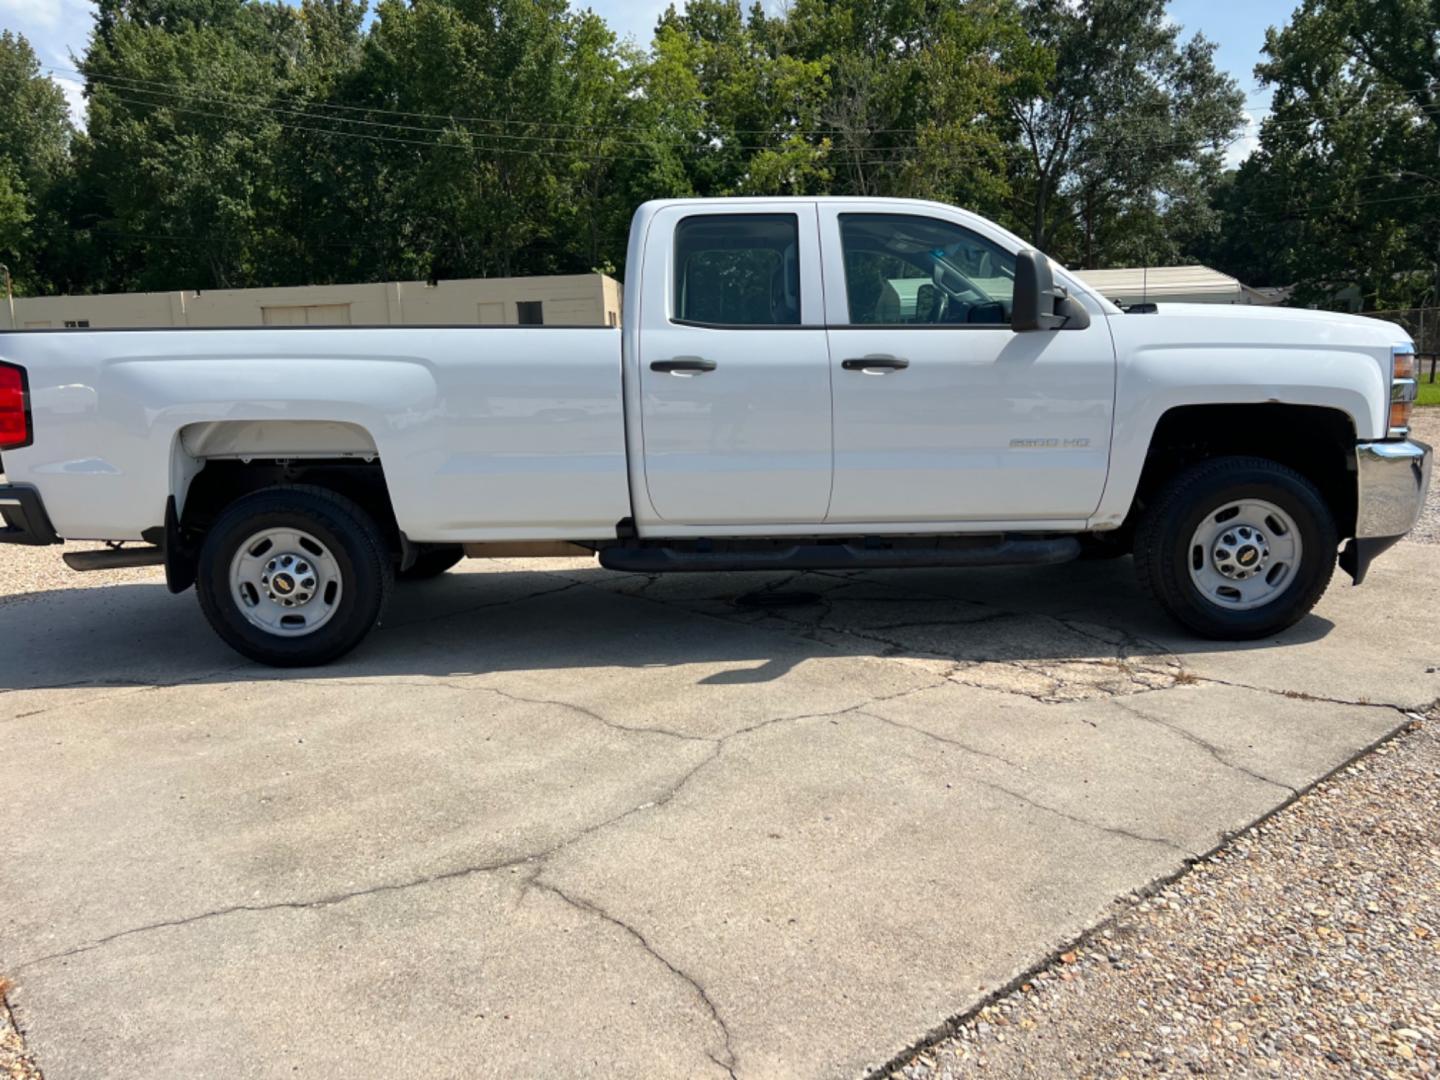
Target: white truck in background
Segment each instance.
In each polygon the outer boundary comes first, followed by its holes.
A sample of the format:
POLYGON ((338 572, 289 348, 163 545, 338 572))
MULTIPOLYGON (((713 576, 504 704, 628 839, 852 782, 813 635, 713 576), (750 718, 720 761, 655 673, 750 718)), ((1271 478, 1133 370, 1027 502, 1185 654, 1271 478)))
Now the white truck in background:
POLYGON ((1360 584, 1371 560, 1414 526, 1430 479, 1431 449, 1407 438, 1416 385, 1412 342, 1391 323, 1319 311, 1178 305, 1127 315, 994 223, 949 206, 901 199, 660 200, 639 208, 631 232, 623 328, 470 327, 88 330, 0 332, 0 441, 9 483, 0 488, 0 541, 42 545, 82 539, 140 543, 65 556, 77 570, 162 563, 172 592, 195 584, 208 621, 242 655, 273 665, 325 664, 355 647, 380 620, 393 581, 438 575, 466 556, 593 552, 604 567, 643 572, 1062 563, 1086 554, 1133 554, 1142 585, 1197 634, 1239 640, 1273 635, 1305 616, 1326 589, 1337 561, 1360 584))

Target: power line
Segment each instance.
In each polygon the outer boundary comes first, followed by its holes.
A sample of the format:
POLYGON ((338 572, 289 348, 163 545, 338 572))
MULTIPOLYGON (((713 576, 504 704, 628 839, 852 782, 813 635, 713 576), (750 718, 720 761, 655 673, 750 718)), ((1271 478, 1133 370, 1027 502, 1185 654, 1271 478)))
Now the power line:
MULTIPOLYGON (((314 101, 304 102, 300 109, 262 103, 237 92, 203 89, 192 84, 105 74, 88 74, 75 69, 53 68, 49 71, 71 71, 103 85, 122 88, 127 93, 143 93, 174 97, 193 97, 201 101, 276 111, 319 122, 344 123, 421 132, 453 131, 456 124, 470 124, 583 131, 583 135, 490 134, 474 132, 487 138, 548 143, 590 142, 599 132, 640 132, 653 135, 656 126, 578 121, 553 121, 431 113, 314 101), (428 126, 327 115, 309 110, 331 110, 345 113, 443 121, 452 126, 439 129, 428 126)), ((1251 136, 1248 128, 1228 140, 1176 139, 1155 142, 1156 134, 1163 140, 1164 134, 1132 130, 1097 139, 1100 145, 1124 146, 1147 142, 1157 150, 1174 147, 1187 148, 1198 142, 1219 152, 1251 136)), ((726 129, 726 135, 763 135, 775 138, 820 138, 849 136, 850 132, 838 126, 813 127, 779 126, 767 129, 726 129)), ((934 128, 895 127, 865 129, 857 134, 869 137, 887 135, 921 135, 934 128)), ((729 144, 730 149, 769 149, 767 145, 729 144)), ((648 146, 648 142, 621 140, 613 145, 648 146)), ((694 137, 705 138, 706 132, 696 131, 694 137)), ((884 149, 918 149, 911 146, 884 149)))
MULTIPOLYGON (((495 139, 523 143, 539 140, 550 144, 584 142, 581 138, 478 132, 462 127, 439 128, 318 115, 305 111, 232 98, 223 98, 193 90, 187 95, 208 103, 275 115, 296 117, 322 123, 361 124, 384 129, 426 133, 438 136, 463 133, 479 140, 495 139)), ((1179 139, 1146 143, 1138 130, 1092 141, 1112 149, 1187 150, 1197 147, 1216 154, 1249 137, 1245 132, 1225 140, 1179 139)), ((795 142, 771 144, 728 143, 713 138, 713 150, 751 152, 805 147, 819 151, 830 149, 844 154, 889 155, 899 152, 917 152, 933 148, 916 144, 862 146, 848 151, 843 146, 795 142)), ((546 156, 600 160, 661 160, 661 150, 674 148, 661 146, 645 154, 629 155, 595 152, 589 154, 518 146, 518 151, 546 156)), ((427 146, 447 144, 326 127, 279 123, 280 127, 374 141, 427 146)), ((237 119, 233 114, 216 113, 170 102, 130 97, 111 89, 113 99, 127 104, 147 106, 218 119, 237 119)), ((778 139, 813 137, 828 138, 845 132, 780 128, 771 133, 778 139)), ((184 99, 188 96, 181 92, 123 88, 127 93, 184 99)), ((654 148, 657 144, 621 140, 613 145, 654 148)), ((893 129, 925 134, 928 129, 893 129)), ((696 133, 696 138, 705 139, 704 133, 696 133)), ((452 147, 456 149, 480 149, 472 147, 452 147)))
MULTIPOLYGON (((340 138, 420 147, 430 149, 439 148, 473 153, 483 153, 485 148, 424 140, 406 139, 360 132, 347 132, 326 128, 271 121, 281 128, 340 138)), ((921 147, 878 147, 863 150, 857 155, 840 154, 839 163, 876 166, 891 166, 905 164, 911 159, 907 156, 899 156, 899 151, 919 151, 921 147)), ((609 155, 582 155, 559 151, 544 151, 531 148, 518 148, 516 152, 531 155, 559 157, 571 160, 652 161, 661 159, 655 154, 641 156, 609 155)), ((1328 206, 1337 210, 1400 202, 1410 202, 1440 197, 1438 193, 1421 193, 1409 195, 1361 200, 1338 200, 1328 206)), ((117 101, 229 121, 246 118, 136 99, 129 99, 116 95, 117 101)), ((1293 216, 1268 218, 1279 223, 1294 220, 1293 216)), ((1318 205, 1309 205, 1299 208, 1313 212, 1322 208, 1318 205)), ((264 118, 253 116, 248 119, 264 122, 264 118)), ((1241 214, 1253 214, 1250 210, 1241 214)))
MULTIPOLYGON (((597 124, 591 121, 560 121, 409 111, 376 106, 358 106, 327 102, 311 101, 305 103, 307 108, 335 110, 340 112, 395 116, 442 121, 483 124, 502 127, 545 128, 588 131, 601 130, 648 132, 654 129, 648 125, 615 123, 597 124)), ((172 80, 146 79, 131 75, 99 74, 56 65, 44 69, 51 74, 66 73, 80 76, 95 82, 128 85, 133 90, 139 87, 158 87, 169 93, 185 93, 217 100, 246 100, 243 94, 218 90, 205 91, 190 83, 178 83, 172 80)), ((1267 118, 1255 122, 1283 125, 1306 125, 1321 119, 1344 119, 1341 115, 1316 113, 1311 117, 1286 121, 1267 118)), ((843 134, 845 129, 833 125, 813 128, 792 127, 778 132, 808 135, 843 134)), ((867 134, 913 134, 930 129, 912 127, 868 128, 867 134)), ((731 134, 776 135, 777 128, 745 129, 730 129, 731 134)), ((1427 106, 1415 102, 1413 109, 1423 114, 1440 112, 1440 102, 1427 106)), ((316 119, 342 119, 317 115, 316 119)), ((574 137, 554 136, 561 139, 574 137)))

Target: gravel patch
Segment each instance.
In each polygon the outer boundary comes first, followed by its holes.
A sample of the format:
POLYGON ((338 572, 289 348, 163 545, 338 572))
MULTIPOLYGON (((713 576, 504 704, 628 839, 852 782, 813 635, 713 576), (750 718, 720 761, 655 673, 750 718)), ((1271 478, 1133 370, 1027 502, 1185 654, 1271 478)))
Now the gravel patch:
MULTIPOLYGON (((158 566, 92 573, 82 573, 71 570, 61 559, 64 552, 103 549, 105 545, 99 542, 76 542, 63 545, 32 547, 16 545, 0 545, 0 605, 26 602, 38 594, 67 589, 100 587, 138 583, 164 583, 164 570, 158 566)), ((4 475, 0 474, 0 483, 6 482, 4 475)))
MULTIPOLYGON (((1434 482, 1429 490, 1425 506, 1419 521, 1410 535, 1410 540, 1431 544, 1440 543, 1440 489, 1440 482, 1434 482)), ((1440 448, 1440 407, 1416 408, 1412 424, 1412 435, 1421 441, 1440 448)))
POLYGON ((7 980, 0 978, 0 1076, 7 1080, 42 1080, 42 1075, 32 1056, 26 1052, 24 1043, 6 999, 10 986, 7 980))
POLYGON ((1440 1075, 1440 724, 1432 717, 1351 766, 1150 897, 1130 896, 1110 923, 1011 992, 962 1022, 953 1036, 914 1057, 892 1075, 915 1079, 950 1077, 1132 1077, 1150 1075, 1427 1077, 1440 1075))

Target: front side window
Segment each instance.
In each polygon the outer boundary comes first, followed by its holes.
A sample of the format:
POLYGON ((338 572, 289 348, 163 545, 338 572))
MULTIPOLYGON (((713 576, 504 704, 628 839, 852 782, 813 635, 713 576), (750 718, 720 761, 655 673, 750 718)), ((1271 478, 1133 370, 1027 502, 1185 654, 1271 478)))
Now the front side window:
POLYGON ((794 214, 729 214, 685 217, 678 225, 675 236, 674 310, 678 321, 730 327, 800 325, 801 317, 799 296, 798 219, 794 214))
POLYGON ((953 325, 962 326, 1008 325, 1011 319, 1016 256, 986 239, 958 225, 928 217, 885 214, 843 214, 840 219, 850 325, 911 326, 953 325))

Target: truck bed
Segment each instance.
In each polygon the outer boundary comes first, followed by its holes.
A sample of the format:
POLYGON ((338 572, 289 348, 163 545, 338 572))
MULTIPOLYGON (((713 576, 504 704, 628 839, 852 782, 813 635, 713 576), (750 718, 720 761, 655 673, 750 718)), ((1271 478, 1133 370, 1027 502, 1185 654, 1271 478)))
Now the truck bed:
POLYGON ((620 331, 606 328, 512 327, 298 328, 19 331, 0 333, 0 357, 26 368, 36 435, 33 445, 5 453, 5 466, 11 483, 43 485, 46 506, 58 534, 71 539, 133 539, 162 522, 169 493, 211 461, 257 458, 380 458, 399 528, 414 542, 614 538, 616 523, 630 514, 622 392, 620 331))

